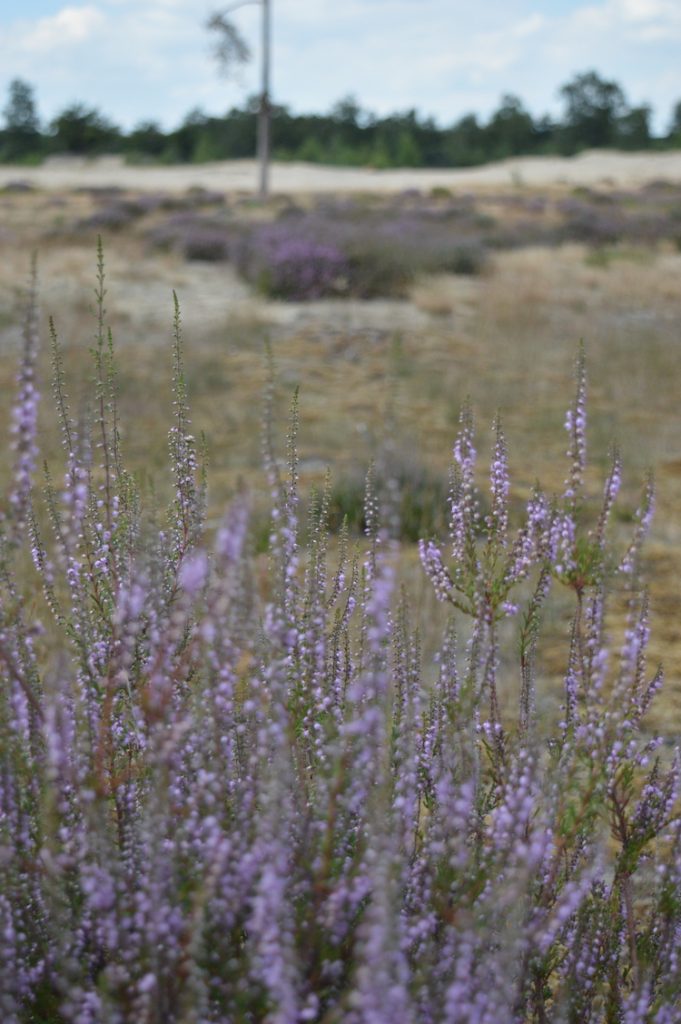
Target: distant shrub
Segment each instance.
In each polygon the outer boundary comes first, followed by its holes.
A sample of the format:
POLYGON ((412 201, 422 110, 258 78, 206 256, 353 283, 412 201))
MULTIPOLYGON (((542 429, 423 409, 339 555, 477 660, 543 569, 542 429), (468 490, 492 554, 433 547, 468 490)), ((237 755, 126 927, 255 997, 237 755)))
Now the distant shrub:
POLYGON ((75 226, 78 231, 91 231, 97 233, 119 231, 127 227, 143 214, 136 205, 115 200, 102 205, 92 213, 78 221, 75 226))
POLYGON ((600 246, 615 243, 625 235, 625 221, 620 211, 609 207, 604 209, 599 206, 583 202, 577 199, 567 199, 556 204, 563 218, 562 233, 565 240, 583 242, 600 246))
POLYGON ((282 205, 280 209, 277 212, 277 219, 281 221, 298 219, 305 216, 305 209, 293 201, 291 201, 282 205))
POLYGON ((382 297, 399 298, 405 295, 415 276, 413 263, 402 246, 392 245, 386 239, 368 232, 357 232, 353 237, 348 239, 345 246, 348 260, 348 293, 364 300, 382 297))
POLYGON ((195 227, 197 222, 195 215, 182 212, 165 219, 147 231, 145 236, 148 242, 153 248, 164 249, 175 248, 188 231, 195 227))
POLYGON ((73 194, 80 195, 88 195, 95 199, 106 200, 120 197, 125 193, 125 189, 121 186, 110 184, 104 185, 83 185, 77 186, 72 189, 73 194))
POLYGON ((449 222, 450 210, 445 218, 426 217, 407 215, 377 227, 375 231, 376 239, 398 259, 411 277, 425 273, 451 273, 474 274, 481 273, 487 262, 487 249, 477 229, 470 223, 461 223, 457 218, 453 224, 449 222))
POLYGON ((340 293, 347 289, 349 261, 338 246, 292 230, 287 219, 275 224, 260 226, 241 238, 234 249, 236 265, 243 276, 268 296, 300 301, 316 299, 340 293))
POLYGON ((506 250, 519 249, 530 246, 556 247, 566 242, 565 233, 561 225, 537 219, 522 218, 505 224, 500 223, 486 235, 486 243, 491 249, 506 250))
POLYGON ((163 207, 166 195, 155 193, 141 193, 137 195, 126 195, 120 188, 113 187, 91 188, 84 191, 91 195, 97 205, 94 211, 77 222, 76 229, 93 231, 98 233, 123 230, 134 222, 163 207))
POLYGON ((484 244, 478 239, 468 239, 452 245, 442 252, 441 259, 437 261, 437 265, 434 269, 456 274, 474 276, 480 274, 485 268, 488 262, 488 251, 484 244))
POLYGON ((23 180, 16 180, 12 181, 8 181, 5 185, 0 188, 0 192, 10 194, 19 194, 30 193, 36 191, 36 187, 30 182, 23 180))
POLYGON ((181 250, 186 259, 207 262, 228 260, 230 253, 230 237, 225 231, 218 228, 213 229, 207 226, 197 226, 192 229, 188 229, 179 242, 181 250))
POLYGON ((224 193, 214 190, 210 190, 200 186, 192 186, 186 192, 183 201, 189 207, 222 206, 226 201, 224 193))
POLYGON ((656 208, 648 209, 645 200, 651 198, 649 194, 641 196, 626 197, 618 203, 612 196, 606 204, 601 197, 598 202, 585 203, 576 199, 568 199, 558 202, 557 208, 563 218, 561 230, 564 238, 599 246, 612 244, 619 241, 625 241, 640 245, 652 245, 673 235, 670 213, 673 208, 672 202, 662 201, 670 199, 668 195, 657 196, 656 208))
POLYGON ((193 189, 182 195, 160 192, 143 192, 128 196, 120 187, 92 187, 76 190, 92 196, 99 208, 76 224, 78 229, 102 231, 123 229, 139 219, 160 211, 175 211, 189 215, 186 220, 169 221, 156 226, 153 230, 161 239, 165 228, 170 234, 176 227, 192 224, 207 228, 216 227, 215 222, 207 218, 202 218, 193 211, 206 207, 224 206, 225 200, 224 194, 201 189, 193 189))
POLYGON ((309 299, 343 294, 363 298, 404 296, 417 275, 430 272, 481 273, 488 255, 479 236, 469 234, 459 225, 453 227, 445 217, 439 222, 408 211, 401 211, 391 216, 375 210, 362 208, 350 201, 326 201, 313 211, 298 210, 272 224, 240 224, 240 237, 233 250, 236 265, 244 277, 269 294, 284 298, 309 299))
POLYGON ((167 205, 169 200, 169 194, 161 192, 145 192, 139 194, 132 199, 128 199, 127 203, 132 205, 132 209, 140 216, 144 216, 155 212, 161 209, 167 209, 167 205))
POLYGON ((229 259, 234 241, 234 232, 225 225, 217 222, 213 219, 189 210, 184 209, 157 224, 146 232, 146 240, 155 248, 176 250, 189 260, 220 261, 229 259))
POLYGON ((164 192, 157 193, 151 192, 140 193, 131 200, 143 212, 159 208, 171 210, 172 209, 178 210, 182 209, 191 210, 206 207, 223 207, 226 203, 225 193, 194 186, 181 195, 164 192))

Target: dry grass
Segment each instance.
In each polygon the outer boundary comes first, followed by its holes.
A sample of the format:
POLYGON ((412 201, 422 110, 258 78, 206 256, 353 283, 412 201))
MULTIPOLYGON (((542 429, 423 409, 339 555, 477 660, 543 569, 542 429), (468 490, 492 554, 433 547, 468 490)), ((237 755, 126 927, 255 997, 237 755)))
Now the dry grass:
MULTIPOLYGON (((227 265, 183 263, 176 255, 152 253, 133 229, 105 239, 109 290, 107 306, 118 350, 126 448, 133 466, 163 490, 163 468, 169 411, 171 290, 179 293, 186 327, 186 357, 195 428, 208 436, 214 516, 242 479, 259 488, 261 394, 265 381, 264 338, 270 339, 278 374, 278 412, 283 422, 294 385, 301 385, 301 462, 304 483, 319 479, 327 463, 337 475, 367 462, 387 437, 417 453, 435 471, 445 474, 460 405, 470 395, 485 448, 495 410, 500 409, 511 445, 511 465, 518 498, 527 493, 537 477, 549 488, 560 487, 564 474, 562 422, 571 394, 571 367, 579 338, 587 342, 590 383, 590 439, 596 470, 604 471, 610 441, 619 440, 625 459, 624 511, 633 511, 645 468, 652 465, 658 481, 658 513, 649 552, 655 621, 653 653, 664 657, 670 676, 662 717, 681 711, 681 436, 679 417, 679 329, 681 325, 681 254, 670 249, 613 252, 598 261, 584 247, 573 245, 553 250, 529 249, 497 254, 489 271, 478 280, 440 276, 415 285, 410 301, 343 302, 339 300, 302 305, 267 304, 252 296, 227 265)), ((8 396, 14 365, 20 313, 20 295, 32 247, 39 243, 42 308, 53 315, 65 347, 77 407, 90 373, 87 352, 93 333, 94 250, 91 238, 49 238, 49 226, 89 212, 93 201, 86 195, 45 196, 36 193, 1 197, 4 230, 0 234, 0 383, 8 396)), ((54 431, 45 420, 45 447, 56 457, 54 431)), ((430 615, 432 610, 421 584, 416 584, 417 601, 430 615)))

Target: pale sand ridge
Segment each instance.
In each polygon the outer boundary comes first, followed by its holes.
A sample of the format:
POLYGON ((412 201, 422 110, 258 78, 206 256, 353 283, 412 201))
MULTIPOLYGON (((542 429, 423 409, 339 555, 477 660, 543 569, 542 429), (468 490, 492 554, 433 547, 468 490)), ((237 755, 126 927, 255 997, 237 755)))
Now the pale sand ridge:
MULTIPOLYGON (((343 168, 301 163, 274 163, 272 170, 272 191, 286 193, 379 192, 390 193, 412 188, 427 190, 437 186, 450 188, 469 187, 588 185, 640 186, 657 179, 681 183, 681 154, 680 150, 661 153, 625 153, 614 151, 589 151, 574 157, 519 157, 475 168, 374 170, 365 168, 343 168)), ((257 178, 256 162, 252 160, 238 160, 195 165, 149 166, 127 166, 120 157, 104 157, 91 160, 58 156, 38 167, 0 166, 0 187, 20 180, 47 190, 70 188, 111 186, 152 191, 182 191, 193 186, 224 191, 254 191, 257 178)))

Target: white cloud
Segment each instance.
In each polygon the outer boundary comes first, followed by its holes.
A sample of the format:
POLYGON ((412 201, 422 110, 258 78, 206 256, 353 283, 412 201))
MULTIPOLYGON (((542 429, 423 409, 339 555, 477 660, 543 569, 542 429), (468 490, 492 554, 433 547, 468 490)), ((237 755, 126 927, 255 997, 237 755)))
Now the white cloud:
POLYGON ((614 6, 619 8, 623 17, 634 22, 649 21, 655 19, 678 21, 681 19, 681 14, 678 3, 667 0, 617 0, 614 6))
POLYGON ((546 26, 547 20, 545 16, 536 12, 512 26, 510 31, 516 38, 525 38, 534 35, 546 26))
POLYGON ((669 39, 677 37, 681 34, 681 4, 675 0, 604 0, 604 2, 578 8, 565 20, 568 28, 572 25, 599 31, 614 32, 615 36, 610 41, 610 45, 617 44, 617 32, 623 30, 627 32, 632 31, 640 37, 642 32, 654 33, 649 38, 669 39))
POLYGON ((32 25, 28 26, 15 42, 17 46, 33 53, 44 52, 52 52, 66 45, 83 43, 92 37, 104 23, 106 19, 98 8, 91 6, 82 7, 65 7, 55 15, 39 19, 32 25))

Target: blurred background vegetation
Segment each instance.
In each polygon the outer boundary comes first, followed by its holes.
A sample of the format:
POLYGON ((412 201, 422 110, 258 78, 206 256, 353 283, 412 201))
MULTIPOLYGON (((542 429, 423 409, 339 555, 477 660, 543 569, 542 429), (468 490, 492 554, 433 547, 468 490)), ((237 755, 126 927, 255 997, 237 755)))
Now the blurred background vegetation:
MULTIPOLYGON (((283 105, 272 107, 272 138, 274 159, 377 168, 472 166, 516 155, 571 155, 590 148, 615 148, 629 150, 681 148, 681 99, 676 105, 666 133, 655 136, 651 129, 652 111, 649 106, 630 106, 622 87, 591 70, 573 76, 560 90, 563 112, 558 120, 546 116, 535 119, 515 95, 503 95, 498 108, 485 123, 472 113, 445 127, 411 109, 381 118, 363 109, 353 96, 341 100, 326 114, 295 114, 283 105)), ((27 82, 17 78, 10 84, 0 136, 0 162, 35 164, 56 153, 88 157, 118 153, 133 163, 191 163, 254 157, 256 146, 255 120, 260 98, 252 97, 240 108, 234 107, 221 117, 212 117, 197 109, 189 112, 178 127, 166 132, 154 121, 143 121, 127 133, 98 110, 80 102, 70 106, 45 125, 40 122, 34 88, 27 82)))

